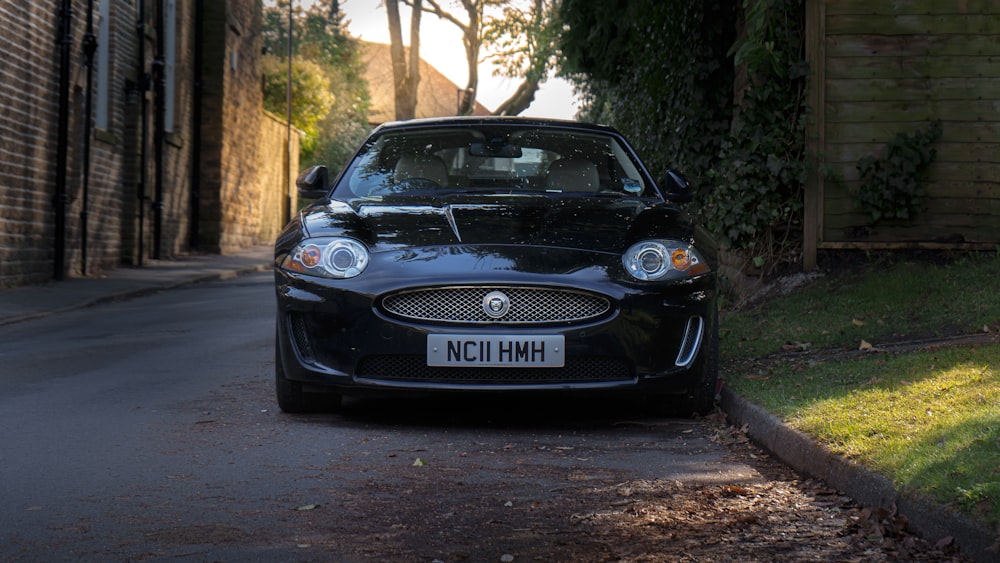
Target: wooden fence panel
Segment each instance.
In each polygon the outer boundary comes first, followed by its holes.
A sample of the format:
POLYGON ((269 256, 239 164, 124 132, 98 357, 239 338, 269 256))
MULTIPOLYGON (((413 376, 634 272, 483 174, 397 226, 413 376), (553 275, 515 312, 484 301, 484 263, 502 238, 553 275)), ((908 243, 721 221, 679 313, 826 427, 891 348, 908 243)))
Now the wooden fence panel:
POLYGON ((1000 3, 988 0, 823 0, 807 3, 807 55, 811 68, 811 118, 807 128, 807 141, 821 173, 812 174, 807 184, 807 216, 806 238, 817 248, 884 248, 888 247, 991 248, 1000 244, 1000 40, 1000 3), (924 180, 926 197, 922 211, 908 222, 873 222, 857 204, 854 196, 859 184, 858 160, 877 154, 900 132, 913 132, 936 120, 942 122, 942 136, 935 145, 937 155, 924 180))

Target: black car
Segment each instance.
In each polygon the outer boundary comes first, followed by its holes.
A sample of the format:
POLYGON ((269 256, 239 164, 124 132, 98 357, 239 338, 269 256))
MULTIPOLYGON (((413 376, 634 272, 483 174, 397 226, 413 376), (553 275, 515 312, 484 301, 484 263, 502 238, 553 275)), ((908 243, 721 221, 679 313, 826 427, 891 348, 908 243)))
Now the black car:
POLYGON ((658 185, 623 136, 612 128, 575 122, 519 118, 442 118, 389 123, 375 129, 331 185, 326 167, 310 167, 296 181, 302 196, 317 199, 290 222, 276 241, 274 270, 277 296, 276 391, 279 407, 287 413, 337 409, 343 395, 391 392, 634 392, 682 406, 686 414, 710 410, 717 391, 717 245, 677 203, 691 199, 682 177, 670 171, 658 185))

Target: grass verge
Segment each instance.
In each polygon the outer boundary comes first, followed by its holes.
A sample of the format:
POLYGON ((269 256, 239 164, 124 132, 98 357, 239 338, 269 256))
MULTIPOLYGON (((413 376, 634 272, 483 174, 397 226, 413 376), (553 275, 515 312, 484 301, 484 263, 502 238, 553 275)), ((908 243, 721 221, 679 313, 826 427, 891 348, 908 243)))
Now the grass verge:
POLYGON ((967 257, 944 264, 911 260, 869 263, 861 272, 831 274, 752 309, 723 314, 721 350, 727 384, 732 390, 842 453, 891 478, 899 489, 916 491, 1000 529, 1000 344, 898 346, 903 342, 974 333, 996 335, 1000 321, 1000 255, 967 257))

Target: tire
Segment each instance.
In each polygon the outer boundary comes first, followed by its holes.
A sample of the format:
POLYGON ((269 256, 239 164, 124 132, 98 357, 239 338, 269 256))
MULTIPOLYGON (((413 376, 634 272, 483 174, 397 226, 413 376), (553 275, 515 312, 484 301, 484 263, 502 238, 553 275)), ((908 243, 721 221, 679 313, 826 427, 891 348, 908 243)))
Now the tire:
POLYGON ((300 382, 290 380, 285 377, 278 343, 276 338, 275 351, 275 389, 278 406, 283 412, 292 414, 326 412, 339 412, 342 405, 342 395, 337 393, 308 393, 304 391, 300 382))
POLYGON ((698 363, 694 369, 698 370, 698 376, 693 386, 685 392, 676 394, 655 394, 647 397, 645 408, 648 415, 665 417, 676 417, 703 416, 712 412, 715 406, 719 378, 718 369, 718 316, 716 312, 712 324, 711 333, 706 336, 698 363))
POLYGON ((710 413, 714 409, 718 388, 719 377, 718 368, 719 333, 717 312, 714 316, 712 329, 702 353, 701 366, 701 373, 696 385, 690 391, 689 407, 691 412, 702 416, 710 413))

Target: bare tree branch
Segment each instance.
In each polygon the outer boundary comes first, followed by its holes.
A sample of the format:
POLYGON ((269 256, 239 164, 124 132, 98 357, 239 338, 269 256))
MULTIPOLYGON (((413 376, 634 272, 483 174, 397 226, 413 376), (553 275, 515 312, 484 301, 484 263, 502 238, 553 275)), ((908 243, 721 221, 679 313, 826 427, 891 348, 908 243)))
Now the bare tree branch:
POLYGON ((417 8, 411 11, 411 23, 410 27, 411 41, 408 63, 402 39, 401 23, 399 11, 398 0, 385 0, 390 34, 390 53, 393 69, 395 118, 399 120, 412 119, 416 116, 417 93, 417 86, 419 82, 419 27, 421 10, 420 8, 421 0, 413 0, 417 8))

